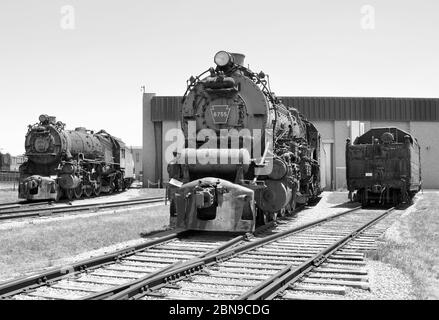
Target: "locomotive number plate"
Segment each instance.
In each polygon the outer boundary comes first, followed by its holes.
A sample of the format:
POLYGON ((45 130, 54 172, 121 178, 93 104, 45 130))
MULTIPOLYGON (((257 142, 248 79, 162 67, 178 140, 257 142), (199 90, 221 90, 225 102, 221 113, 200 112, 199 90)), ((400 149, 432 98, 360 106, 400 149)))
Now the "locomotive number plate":
POLYGON ((230 107, 227 105, 212 105, 211 110, 212 117, 214 124, 226 124, 228 120, 230 112, 230 107))
POLYGON ((367 177, 371 177, 374 175, 370 172, 366 172, 365 175, 367 177))

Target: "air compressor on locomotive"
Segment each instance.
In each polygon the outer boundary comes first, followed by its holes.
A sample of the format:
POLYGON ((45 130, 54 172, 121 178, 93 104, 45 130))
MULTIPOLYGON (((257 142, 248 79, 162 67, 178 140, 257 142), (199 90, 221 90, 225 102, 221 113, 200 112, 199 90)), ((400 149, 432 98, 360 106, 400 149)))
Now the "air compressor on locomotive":
POLYGON ((245 232, 254 230, 256 223, 262 224, 268 220, 274 219, 278 214, 285 214, 294 210, 297 204, 304 204, 317 198, 321 191, 319 166, 320 136, 314 125, 305 119, 295 108, 285 106, 270 90, 266 75, 262 72, 256 74, 244 66, 244 55, 219 51, 214 59, 217 68, 211 68, 197 77, 189 80, 181 111, 181 121, 184 138, 184 146, 176 152, 176 156, 167 167, 171 180, 169 190, 172 212, 177 214, 177 225, 186 229, 217 231, 236 231, 245 232), (249 149, 248 145, 260 147, 249 149), (206 164, 205 158, 212 160, 206 164))

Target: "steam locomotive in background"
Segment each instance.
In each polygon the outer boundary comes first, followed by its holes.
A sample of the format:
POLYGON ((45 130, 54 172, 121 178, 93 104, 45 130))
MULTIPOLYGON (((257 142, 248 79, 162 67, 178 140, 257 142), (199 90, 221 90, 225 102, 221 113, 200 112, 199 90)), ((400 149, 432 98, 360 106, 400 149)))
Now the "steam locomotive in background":
POLYGON ((37 124, 29 126, 25 141, 26 156, 28 160, 20 166, 19 198, 30 200, 58 200, 64 197, 70 200, 84 197, 99 196, 101 192, 110 193, 130 187, 134 179, 134 162, 131 154, 122 141, 102 130, 96 133, 84 128, 77 128, 73 131, 65 130, 65 124, 50 116, 41 115, 37 124))
POLYGON ((294 210, 297 204, 304 204, 316 200, 321 192, 319 166, 320 144, 320 136, 314 125, 305 119, 295 108, 285 106, 270 90, 266 75, 262 72, 256 74, 244 66, 244 55, 220 51, 215 56, 216 69, 211 68, 199 76, 189 80, 181 111, 181 124, 185 139, 184 146, 175 152, 175 158, 167 165, 170 177, 169 196, 171 203, 171 213, 177 213, 177 226, 193 230, 230 231, 246 232, 254 230, 256 224, 261 224, 294 210), (249 145, 259 147, 258 153, 254 148, 248 148, 249 145), (213 134, 220 139, 213 139, 213 134), (205 135, 206 129, 210 134, 205 135), (208 157, 211 161, 204 161, 208 157))

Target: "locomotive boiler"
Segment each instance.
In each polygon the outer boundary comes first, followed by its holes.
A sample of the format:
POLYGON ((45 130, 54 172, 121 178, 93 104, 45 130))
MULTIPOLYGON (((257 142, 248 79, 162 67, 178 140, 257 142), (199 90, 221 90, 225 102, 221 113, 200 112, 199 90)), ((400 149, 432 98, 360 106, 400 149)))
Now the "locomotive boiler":
POLYGON ((65 130, 65 124, 50 116, 41 115, 38 123, 29 127, 25 140, 26 155, 28 160, 20 166, 19 198, 30 200, 59 200, 62 196, 70 200, 76 198, 98 196, 103 192, 110 193, 128 188, 132 183, 134 175, 134 163, 130 152, 122 141, 102 130, 96 133, 81 127, 74 130, 65 130))
POLYGON ((240 231, 245 232, 254 230, 256 224, 262 224, 276 217, 293 211, 297 204, 304 204, 317 198, 321 191, 319 168, 320 136, 316 128, 299 113, 297 109, 285 106, 270 90, 266 75, 262 72, 256 74, 244 66, 244 55, 220 51, 213 57, 217 68, 211 68, 197 77, 191 77, 181 107, 181 124, 185 143, 175 153, 175 158, 168 164, 168 171, 170 176, 169 193, 171 204, 171 214, 177 213, 177 225, 188 229, 218 231, 240 231))
POLYGON ((362 206, 366 206, 372 202, 379 204, 391 204, 408 203, 415 194, 420 190, 422 185, 420 155, 420 147, 416 139, 410 134, 400 129, 393 127, 391 128, 374 128, 355 139, 353 144, 347 139, 346 152, 346 176, 350 200, 361 202, 362 206))

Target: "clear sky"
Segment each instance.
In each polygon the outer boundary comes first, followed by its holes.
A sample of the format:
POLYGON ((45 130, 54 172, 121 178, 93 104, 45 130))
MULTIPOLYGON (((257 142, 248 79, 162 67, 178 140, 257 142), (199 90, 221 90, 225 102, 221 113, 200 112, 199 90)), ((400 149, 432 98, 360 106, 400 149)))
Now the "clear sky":
POLYGON ((231 1, 225 0, 146 1, 78 0, 0 0, 0 150, 18 154, 24 152, 24 138, 28 124, 33 124, 42 113, 56 116, 70 128, 81 126, 96 130, 103 129, 121 138, 129 145, 142 145, 142 124, 141 85, 158 95, 180 95, 184 93, 186 80, 213 65, 213 54, 222 49, 246 54, 246 61, 254 71, 262 70, 270 75, 272 89, 279 95, 318 96, 366 96, 439 97, 439 1, 353 0, 292 1, 264 0, 231 1), (374 9, 374 20, 370 9, 374 9))

